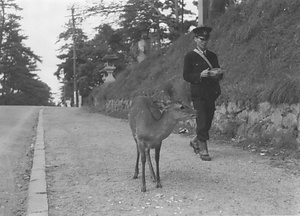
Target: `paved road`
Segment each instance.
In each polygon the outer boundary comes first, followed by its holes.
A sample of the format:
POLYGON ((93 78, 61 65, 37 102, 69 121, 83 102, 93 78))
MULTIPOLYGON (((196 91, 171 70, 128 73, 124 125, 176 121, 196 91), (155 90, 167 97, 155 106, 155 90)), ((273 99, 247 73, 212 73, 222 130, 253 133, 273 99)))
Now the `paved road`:
MULTIPOLYGON (((49 209, 49 215, 57 216, 144 215, 191 215, 300 215, 300 177, 286 171, 285 169, 271 166, 269 158, 235 148, 221 142, 214 141, 210 142, 211 154, 213 158, 213 162, 203 162, 196 156, 188 145, 188 138, 173 134, 163 142, 161 154, 161 177, 163 188, 158 190, 151 181, 147 171, 147 193, 140 193, 140 177, 137 181, 132 179, 134 168, 136 150, 127 121, 109 117, 96 113, 90 113, 82 109, 72 108, 54 108, 43 107, 43 126, 46 156, 47 190, 49 209)), ((28 157, 31 144, 35 142, 33 138, 36 129, 39 107, 0 107, 0 216, 22 216, 26 214, 28 187, 29 178, 28 173, 28 157)))
POLYGON ((26 211, 27 186, 26 185, 28 181, 28 168, 30 170, 28 158, 31 143, 32 144, 35 133, 35 127, 38 115, 39 107, 21 106, 0 106, 0 216, 21 215, 26 211))
POLYGON ((48 192, 50 216, 88 216, 143 215, 164 216, 185 215, 189 216, 210 215, 300 215, 300 176, 291 174, 284 169, 270 165, 270 158, 236 148, 222 142, 213 141, 209 144, 213 161, 203 163, 188 145, 189 138, 174 134, 163 141, 161 153, 161 179, 163 188, 156 188, 154 183, 150 180, 148 166, 146 171, 147 193, 141 193, 141 178, 133 180, 134 167, 136 154, 135 145, 127 121, 109 117, 96 113, 90 113, 81 109, 44 109, 44 120, 48 192))

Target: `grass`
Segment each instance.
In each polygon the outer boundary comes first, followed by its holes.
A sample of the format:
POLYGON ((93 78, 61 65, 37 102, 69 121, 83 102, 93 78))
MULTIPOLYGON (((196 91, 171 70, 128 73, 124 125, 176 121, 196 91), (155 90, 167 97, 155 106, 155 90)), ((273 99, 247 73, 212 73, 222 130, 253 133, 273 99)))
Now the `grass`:
POLYGON ((268 96, 268 101, 269 101, 273 104, 279 104, 283 103, 290 104, 295 104, 299 102, 300 100, 300 76, 295 76, 297 77, 287 77, 284 79, 279 81, 275 81, 269 91, 268 96))

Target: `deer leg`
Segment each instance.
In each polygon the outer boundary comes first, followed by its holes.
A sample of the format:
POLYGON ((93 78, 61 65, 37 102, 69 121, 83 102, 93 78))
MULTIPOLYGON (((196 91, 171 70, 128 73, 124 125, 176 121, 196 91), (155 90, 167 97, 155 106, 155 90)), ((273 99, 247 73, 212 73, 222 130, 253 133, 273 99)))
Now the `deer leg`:
POLYGON ((162 186, 160 180, 159 167, 160 151, 162 142, 160 142, 160 143, 155 149, 155 153, 156 169, 156 187, 158 188, 162 188, 162 186))
POLYGON ((145 171, 146 155, 145 150, 143 147, 142 149, 140 148, 141 159, 142 165, 142 185, 141 192, 146 192, 146 186, 145 175, 145 171))
POLYGON ((148 163, 150 172, 151 173, 151 177, 152 177, 154 183, 156 181, 155 172, 154 174, 153 166, 151 160, 150 153, 150 149, 149 149, 147 150, 146 151, 146 159, 148 163))
POLYGON ((139 164, 139 159, 140 153, 138 148, 138 144, 136 138, 134 138, 134 139, 136 143, 137 156, 136 160, 135 171, 133 178, 133 179, 137 179, 138 178, 139 170, 139 166, 138 168, 139 164))

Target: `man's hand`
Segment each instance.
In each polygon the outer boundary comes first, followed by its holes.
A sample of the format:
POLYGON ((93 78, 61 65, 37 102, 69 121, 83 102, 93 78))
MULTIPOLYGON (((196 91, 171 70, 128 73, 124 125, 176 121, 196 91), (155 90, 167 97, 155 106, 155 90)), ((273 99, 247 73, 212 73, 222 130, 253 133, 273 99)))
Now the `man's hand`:
POLYGON ((210 72, 212 76, 216 76, 221 74, 224 72, 219 68, 214 68, 210 70, 210 72))
POLYGON ((210 75, 209 69, 206 69, 204 70, 200 73, 200 78, 205 77, 211 76, 210 75))

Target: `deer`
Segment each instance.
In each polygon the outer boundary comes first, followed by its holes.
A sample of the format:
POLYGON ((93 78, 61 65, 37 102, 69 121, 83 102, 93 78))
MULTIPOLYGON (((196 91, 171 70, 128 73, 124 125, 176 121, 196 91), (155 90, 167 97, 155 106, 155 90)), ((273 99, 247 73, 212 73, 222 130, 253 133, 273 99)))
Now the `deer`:
POLYGON ((139 172, 139 159, 141 156, 142 169, 142 173, 141 184, 142 182, 141 192, 146 192, 145 167, 146 159, 149 166, 151 176, 156 185, 157 189, 162 187, 160 179, 159 163, 162 140, 166 139, 172 132, 178 122, 190 119, 196 117, 196 111, 188 106, 178 101, 171 101, 169 97, 166 103, 161 103, 162 107, 162 111, 160 111, 159 106, 150 98, 146 96, 138 96, 133 102, 129 114, 129 123, 136 146, 137 154, 134 174, 133 179, 137 179, 139 172), (156 174, 155 176, 150 156, 150 149, 155 149, 156 174))

